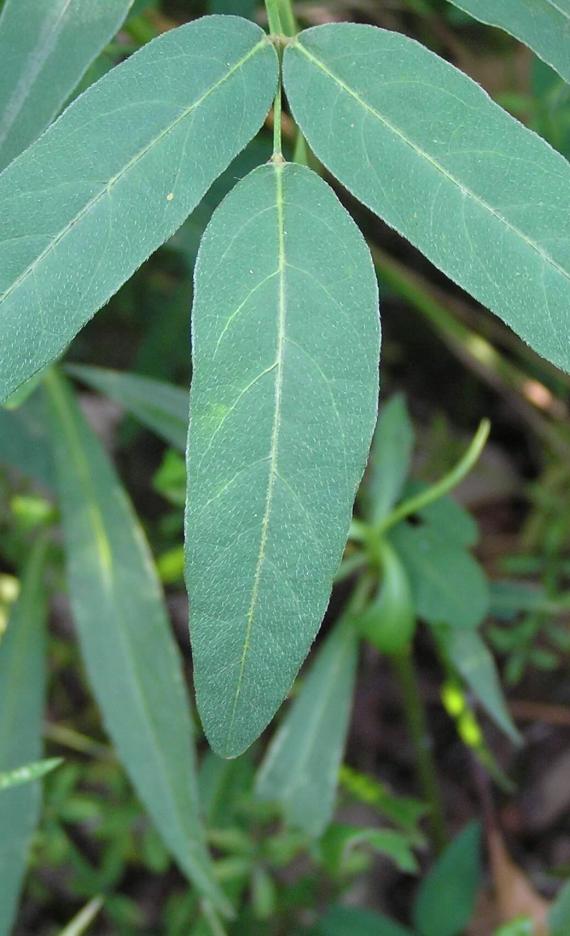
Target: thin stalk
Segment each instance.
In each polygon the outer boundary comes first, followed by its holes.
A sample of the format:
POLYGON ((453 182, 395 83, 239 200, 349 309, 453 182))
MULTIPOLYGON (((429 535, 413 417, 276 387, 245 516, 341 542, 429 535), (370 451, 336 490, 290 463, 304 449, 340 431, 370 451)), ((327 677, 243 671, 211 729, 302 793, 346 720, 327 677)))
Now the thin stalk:
POLYGON ((274 99, 273 116, 273 161, 282 161, 282 122, 281 118, 282 114, 282 101, 281 82, 280 82, 274 99))
POLYGON ((384 532, 397 524, 405 518, 418 512, 457 486, 470 471, 478 459, 487 441, 490 429, 490 424, 488 419, 482 420, 472 441, 464 455, 456 465, 438 482, 402 503, 377 527, 375 532, 384 532))
MULTIPOLYGON (((280 71, 278 85, 274 101, 273 114, 273 160, 280 163, 283 159, 282 152, 282 94, 281 63, 282 51, 280 45, 276 45, 280 63, 279 68, 280 71)), ((282 37, 283 33, 280 12, 280 0, 265 0, 265 3, 269 27, 271 36, 275 39, 282 37)))
POLYGON ((409 734, 414 745, 417 778, 423 796, 429 807, 429 814, 428 818, 432 843, 437 853, 441 852, 447 843, 447 837, 441 792, 432 747, 432 741, 428 728, 425 708, 422 700, 412 653, 411 649, 391 657, 393 667, 399 682, 401 691, 405 718, 409 734))
POLYGON ((273 36, 279 36, 283 35, 283 30, 280 13, 280 4, 279 0, 265 0, 265 4, 267 15, 270 34, 273 36))
POLYGON ((294 13, 292 0, 278 0, 281 21, 284 34, 290 37, 295 36, 299 31, 299 27, 294 13))

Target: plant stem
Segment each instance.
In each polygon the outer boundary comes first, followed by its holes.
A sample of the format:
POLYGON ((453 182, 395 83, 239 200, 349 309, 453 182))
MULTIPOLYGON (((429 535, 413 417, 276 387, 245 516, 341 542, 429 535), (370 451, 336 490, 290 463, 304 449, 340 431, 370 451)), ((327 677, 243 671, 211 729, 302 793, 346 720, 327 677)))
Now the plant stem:
POLYGON ((424 798, 429 806, 429 817, 430 832, 434 848, 437 853, 441 852, 447 843, 447 838, 442 800, 435 762, 432 750, 432 740, 428 729, 425 709, 420 692, 411 648, 397 655, 392 655, 392 663, 400 684, 407 727, 414 746, 418 782, 424 798))
POLYGON ((278 0, 281 21, 284 33, 290 37, 295 36, 299 30, 298 24, 293 9, 292 0, 278 0))
POLYGON ((283 34, 283 30, 281 22, 280 11, 280 5, 279 0, 265 0, 265 4, 267 15, 270 34, 273 36, 279 36, 283 34))
POLYGON ((376 532, 384 532, 394 526, 406 517, 412 515, 444 495, 458 485, 461 480, 468 474, 480 456, 488 437, 490 429, 490 424, 488 419, 482 420, 474 437, 463 457, 442 479, 417 495, 400 504, 377 528, 376 532))
POLYGON ((281 83, 280 80, 274 100, 273 115, 273 159, 277 161, 282 160, 282 123, 281 119, 282 99, 281 83))
MULTIPOLYGON (((277 162, 282 161, 282 128, 281 124, 282 102, 281 61, 282 51, 280 46, 276 46, 279 58, 279 78, 278 85, 274 101, 273 116, 273 160, 277 162)), ((265 0, 268 21, 271 37, 277 37, 282 36, 283 32, 280 14, 280 5, 279 0, 265 0)))

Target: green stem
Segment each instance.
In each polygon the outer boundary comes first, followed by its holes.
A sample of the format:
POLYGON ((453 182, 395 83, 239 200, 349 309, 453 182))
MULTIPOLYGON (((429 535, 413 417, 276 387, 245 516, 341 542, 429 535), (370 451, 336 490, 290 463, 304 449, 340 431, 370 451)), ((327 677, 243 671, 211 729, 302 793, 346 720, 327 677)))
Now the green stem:
MULTIPOLYGON (((280 72, 277 90, 274 101, 273 116, 274 120, 273 131, 273 157, 274 161, 278 162, 282 161, 282 95, 281 64, 282 50, 280 45, 276 45, 280 63, 280 72)), ((271 37, 281 37, 283 33, 280 14, 280 4, 279 0, 265 0, 265 3, 271 37)))
POLYGON ((411 650, 392 656, 393 666, 399 681, 407 727, 414 746, 417 777, 423 796, 429 807, 429 821, 431 838, 436 852, 441 852, 447 843, 447 837, 442 799, 432 747, 432 740, 428 729, 426 713, 419 689, 418 679, 411 650))
POLYGON ((282 98, 281 83, 280 81, 274 100, 273 115, 274 122, 273 129, 273 159, 276 161, 282 161, 282 122, 281 118, 282 108, 282 98))
POLYGON ((267 15, 270 34, 273 36, 279 36, 283 35, 283 28, 281 23, 280 8, 279 0, 265 0, 265 4, 267 15))
POLYGON ((406 517, 418 512, 457 486, 470 471, 478 459, 486 443, 491 428, 488 419, 482 420, 474 437, 463 457, 441 480, 415 496, 400 504, 376 529, 375 533, 384 532, 397 524, 406 517))
POLYGON ((281 21, 284 34, 290 37, 294 36, 299 32, 299 28, 293 9, 292 0, 278 0, 281 21))

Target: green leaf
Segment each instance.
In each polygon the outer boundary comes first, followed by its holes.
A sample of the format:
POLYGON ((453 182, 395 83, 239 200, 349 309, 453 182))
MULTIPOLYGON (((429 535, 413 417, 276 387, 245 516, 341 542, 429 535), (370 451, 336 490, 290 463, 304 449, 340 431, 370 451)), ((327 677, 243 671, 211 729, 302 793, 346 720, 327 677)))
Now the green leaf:
POLYGON ((570 83, 570 0, 501 0, 451 0, 454 5, 486 24, 499 27, 529 46, 546 62, 558 71, 564 79, 570 83))
POLYGON ((422 251, 441 270, 499 316, 539 353, 564 369, 570 369, 570 217, 565 209, 570 201, 570 166, 558 153, 502 110, 470 79, 425 48, 401 34, 359 24, 330 24, 306 30, 286 49, 284 57, 285 85, 293 114, 314 153, 349 190, 422 251))
POLYGON ((319 837, 333 817, 339 769, 345 746, 351 708, 357 659, 358 640, 353 621, 349 618, 340 621, 317 654, 299 693, 274 736, 259 770, 255 792, 260 798, 278 803, 288 824, 301 830, 311 837, 319 837))
POLYGON ((456 936, 464 930, 472 915, 481 878, 480 855, 480 826, 473 822, 468 824, 438 859, 428 875, 421 881, 413 908, 414 924, 420 936, 456 936))
POLYGON ((166 441, 181 451, 185 450, 188 432, 188 395, 187 391, 168 383, 150 378, 129 373, 123 373, 103 368, 81 365, 68 365, 66 370, 83 382, 104 394, 120 404, 140 421, 166 441))
POLYGON ((548 924, 549 922, 550 936, 566 936, 570 929, 570 882, 567 882, 561 889, 556 898, 550 910, 548 924))
POLYGON ((253 18, 257 4, 257 0, 208 0, 208 12, 212 14, 239 15, 248 18, 253 18))
MULTIPOLYGON (((45 627, 46 605, 43 582, 45 543, 40 539, 31 555, 23 577, 20 595, 11 612, 7 630, 0 642, 0 770, 4 772, 13 771, 31 762, 37 761, 42 752, 42 729, 45 686, 45 627)), ((27 861, 28 848, 40 814, 41 788, 36 782, 0 791, 0 934, 11 933, 27 861)))
POLYGON ((414 444, 414 434, 404 396, 396 395, 381 408, 370 455, 367 483, 364 490, 366 520, 374 524, 385 518, 398 500, 405 484, 409 472, 414 444))
POLYGON ((239 810, 240 804, 246 799, 250 800, 254 768, 248 755, 231 761, 220 758, 211 751, 207 751, 201 761, 198 778, 201 809, 207 826, 219 829, 230 824, 239 810))
MULTIPOLYGON (((429 525, 431 531, 442 539, 453 542, 463 547, 470 547, 475 545, 480 537, 477 524, 469 512, 462 507, 453 497, 446 495, 432 502, 419 510, 417 516, 425 523, 429 525)), ((429 485, 423 482, 415 481, 407 485, 404 497, 406 499, 428 489, 429 485)))
POLYGON ((433 624, 444 622, 454 627, 471 629, 477 627, 487 613, 489 604, 489 591, 486 579, 478 563, 452 540, 445 541, 428 526, 413 526, 402 522, 390 534, 390 541, 399 554, 409 577, 418 616, 433 624))
POLYGON ((223 900, 214 878, 200 821, 190 711, 179 655, 171 633, 155 570, 144 536, 119 479, 64 381, 53 371, 46 378, 65 539, 68 582, 72 607, 89 676, 108 731, 140 797, 177 862, 201 892, 220 904, 223 900))
POLYGON ((59 936, 82 936, 87 930, 98 914, 102 907, 104 902, 102 897, 97 896, 91 899, 65 927, 59 934, 59 936))
POLYGON ((15 468, 27 477, 32 478, 46 488, 52 488, 54 484, 53 461, 49 438, 46 431, 44 406, 41 394, 36 393, 17 410, 7 410, 0 407, 0 466, 15 468))
POLYGON ((518 615, 525 612, 534 613, 540 613, 553 615, 559 613, 562 609, 555 599, 551 599, 544 588, 531 585, 526 582, 521 582, 514 580, 498 580, 490 583, 490 610, 493 615, 503 620, 512 620, 518 615))
POLYGON ((52 758, 39 761, 16 768, 7 772, 0 773, 0 793, 8 789, 38 780, 61 764, 62 758, 52 758))
POLYGON ((6 0, 0 19, 0 59, 2 66, 0 77, 0 170, 4 167, 33 141, 47 127, 71 94, 89 65, 119 29, 129 10, 132 0, 105 0, 104 4, 83 0, 6 0))
POLYGON ((413 936, 410 930, 382 915, 370 911, 352 907, 339 907, 331 907, 323 919, 319 921, 316 932, 318 936, 413 936))
POLYGON ((366 828, 350 825, 334 824, 329 827, 320 842, 320 849, 324 865, 331 875, 342 874, 347 860, 355 849, 363 845, 367 846, 375 852, 388 856, 402 872, 413 873, 417 871, 417 862, 410 848, 410 842, 406 835, 393 829, 377 828, 366 828))
POLYGON ((559 75, 537 57, 533 64, 531 77, 534 102, 533 128, 543 136, 560 152, 568 159, 570 155, 570 86, 563 81, 559 75))
POLYGON ((522 739, 509 713, 493 657, 480 635, 475 631, 444 627, 437 630, 438 637, 449 660, 493 720, 511 739, 516 744, 520 744, 522 739))
POLYGON ((379 544, 379 553, 382 566, 382 580, 375 595, 368 606, 358 618, 358 629, 380 652, 390 654, 403 652, 411 643, 416 625, 416 614, 409 580, 401 559, 389 542, 385 541, 379 544))
POLYGON ((370 257, 361 235, 326 183, 304 166, 271 164, 257 169, 235 187, 215 213, 203 239, 197 264, 193 318, 193 371, 188 459, 187 582, 191 606, 191 629, 198 707, 211 745, 222 756, 237 756, 260 734, 287 693, 319 627, 346 540, 355 492, 365 465, 377 408, 379 332, 377 286, 370 257))
POLYGON ((174 233, 217 177, 258 130, 268 110, 276 80, 276 53, 262 31, 253 23, 233 17, 205 17, 158 37, 91 87, 72 104, 47 132, 0 175, 0 247, 3 259, 0 277, 0 400, 62 352, 74 335, 154 250, 174 233))

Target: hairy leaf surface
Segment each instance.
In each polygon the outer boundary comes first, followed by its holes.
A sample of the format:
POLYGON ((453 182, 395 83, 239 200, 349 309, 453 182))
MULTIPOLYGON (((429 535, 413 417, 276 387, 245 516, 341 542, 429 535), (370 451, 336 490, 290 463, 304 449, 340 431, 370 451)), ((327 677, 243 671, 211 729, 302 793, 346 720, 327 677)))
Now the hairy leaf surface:
POLYGON ((334 175, 361 200, 426 254, 435 265, 500 317, 538 352, 563 369, 570 370, 570 167, 563 157, 495 104, 476 83, 424 47, 402 35, 358 24, 332 24, 309 29, 284 51, 285 85, 293 113, 314 152, 334 175))
POLYGON ((286 694, 321 622, 347 535, 354 496, 365 465, 377 408, 379 333, 377 287, 371 260, 361 235, 326 183, 305 167, 286 164, 260 167, 242 181, 217 209, 203 239, 196 268, 193 320, 193 373, 188 457, 187 578, 198 706, 209 740, 218 753, 232 757, 242 752, 264 728, 286 694))
POLYGON ((52 372, 47 377, 57 476, 63 517, 70 598, 88 673, 109 733, 139 795, 179 865, 201 891, 219 903, 222 898, 215 881, 200 822, 190 710, 179 655, 171 634, 157 575, 144 536, 117 475, 63 380, 52 372))
POLYGON ((0 114, 0 170, 35 140, 48 125, 69 97, 89 65, 117 31, 128 13, 133 0, 15 0, 6 0, 0 19, 0 114))
POLYGON ((450 0, 453 4, 486 24, 500 27, 529 46, 546 62, 556 69, 565 80, 570 82, 570 0, 491 0, 450 0))
MULTIPOLYGON (((5 635, 0 639, 0 771, 7 772, 24 767, 42 755, 42 729, 45 686, 45 598, 43 586, 44 548, 40 542, 33 552, 23 578, 20 595, 12 610, 5 635)), ((0 933, 7 934, 11 932, 27 861, 28 849, 39 817, 41 796, 41 788, 37 782, 0 790, 0 933)))
POLYGON ((257 793, 259 797, 279 804, 288 823, 312 837, 320 836, 332 818, 340 764, 344 750, 350 714, 356 669, 358 636, 354 623, 348 619, 339 623, 320 650, 290 710, 284 718, 269 747, 257 777, 257 793))
POLYGON ((259 128, 267 112, 275 86, 277 68, 275 51, 257 25, 238 18, 213 16, 196 21, 160 36, 87 90, 64 113, 45 134, 0 175, 0 400, 61 352, 79 329, 159 245, 173 234, 214 181, 259 128))

